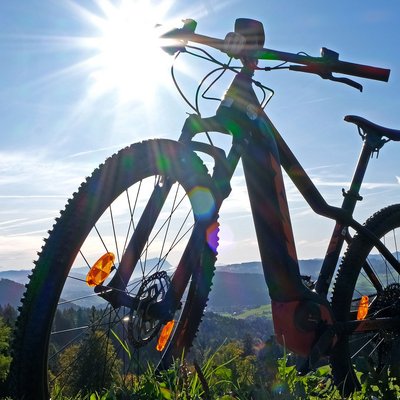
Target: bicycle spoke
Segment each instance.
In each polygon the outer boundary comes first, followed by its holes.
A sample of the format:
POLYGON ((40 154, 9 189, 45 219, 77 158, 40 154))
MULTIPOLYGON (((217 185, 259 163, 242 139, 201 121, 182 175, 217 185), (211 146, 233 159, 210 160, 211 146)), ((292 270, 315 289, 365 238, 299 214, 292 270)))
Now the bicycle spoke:
POLYGON ((377 292, 381 292, 383 289, 383 285, 379 277, 379 276, 374 269, 367 260, 364 264, 362 269, 360 273, 361 274, 367 279, 369 280, 376 290, 377 292))
MULTIPOLYGON (((351 356, 352 360, 354 358, 366 348, 372 341, 378 337, 378 334, 375 334, 374 336, 365 343, 353 354, 351 356)), ((365 340, 365 336, 364 338, 360 338, 360 340, 365 340)), ((356 342, 352 342, 353 345, 356 342)))
MULTIPOLYGON (((53 353, 49 359, 52 364, 56 362, 74 346, 79 346, 96 331, 96 338, 101 354, 108 354, 103 362, 104 368, 115 368, 121 361, 124 371, 138 373, 147 368, 149 350, 144 353, 140 347, 149 342, 152 357, 156 356, 155 346, 157 337, 151 338, 158 332, 160 321, 146 321, 134 328, 134 319, 141 317, 128 309, 122 308, 116 310, 108 306, 90 323, 70 328, 63 328, 52 331, 51 338, 57 343, 56 338, 70 337, 70 340, 53 353), (137 335, 143 336, 143 344, 132 347, 129 336, 129 329, 138 329, 137 335), (109 354, 107 349, 112 345, 113 351, 109 354)), ((126 293, 135 297, 142 287, 145 279, 153 279, 154 274, 164 270, 171 280, 174 276, 176 266, 180 257, 173 255, 181 252, 180 248, 186 245, 195 226, 188 196, 179 184, 175 186, 162 210, 162 218, 154 227, 137 261, 132 278, 126 287, 126 293), (169 257, 175 257, 175 261, 171 262, 169 257)), ((141 191, 147 188, 145 192, 161 184, 160 177, 156 177, 150 186, 142 180, 134 188, 124 191, 123 195, 107 207, 107 212, 93 227, 93 231, 79 251, 80 263, 78 259, 68 276, 68 281, 86 288, 86 278, 80 275, 80 265, 90 270, 97 258, 106 252, 116 253, 116 273, 118 277, 118 266, 132 236, 142 215, 144 204, 141 191), (122 216, 126 213, 125 222, 122 216), (124 231, 124 236, 118 235, 124 231)), ((105 303, 101 296, 117 289, 110 289, 94 293, 89 291, 78 296, 61 297, 58 306, 66 308, 97 299, 99 305, 105 303)), ((65 370, 53 375, 51 385, 63 379, 68 370, 73 371, 78 361, 76 356, 67 364, 63 364, 65 370)), ((121 384, 128 384, 131 377, 129 373, 121 375, 121 384)), ((185 308, 186 300, 181 298, 181 307, 185 308)), ((99 376, 104 374, 104 380, 106 371, 98 370, 99 376)), ((164 287, 160 293, 166 293, 169 287, 164 287)))
POLYGON ((115 247, 117 255, 118 265, 120 262, 119 247, 117 241, 117 237, 116 233, 114 220, 112 211, 112 207, 110 204, 109 209, 110 215, 112 227, 114 239, 115 245, 115 247))

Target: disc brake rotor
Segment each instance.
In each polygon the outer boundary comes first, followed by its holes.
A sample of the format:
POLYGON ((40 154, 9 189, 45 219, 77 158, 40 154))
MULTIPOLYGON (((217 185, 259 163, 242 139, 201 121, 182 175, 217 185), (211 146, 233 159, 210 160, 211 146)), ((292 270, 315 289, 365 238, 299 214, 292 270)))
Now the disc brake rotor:
POLYGON ((171 282, 170 279, 165 271, 160 271, 155 273, 143 281, 141 286, 136 296, 140 300, 137 309, 131 310, 129 318, 128 329, 128 338, 133 347, 141 347, 145 345, 155 337, 159 331, 164 321, 149 315, 148 311, 151 306, 162 301, 165 297, 171 282))

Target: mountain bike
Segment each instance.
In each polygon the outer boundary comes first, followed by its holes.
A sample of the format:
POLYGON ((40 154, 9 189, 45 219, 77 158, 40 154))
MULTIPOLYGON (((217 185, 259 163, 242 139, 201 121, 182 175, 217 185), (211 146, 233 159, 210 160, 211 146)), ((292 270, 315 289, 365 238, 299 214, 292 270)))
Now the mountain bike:
POLYGON ((161 38, 169 43, 164 48, 176 57, 184 53, 206 59, 218 66, 206 78, 230 71, 235 75, 214 116, 202 117, 197 106, 204 79, 196 93, 195 112, 186 118, 179 140, 157 139, 134 144, 121 150, 100 165, 71 198, 50 232, 37 260, 20 309, 13 346, 11 385, 17 398, 34 399, 56 398, 60 394, 73 395, 74 390, 95 391, 115 385, 129 387, 152 361, 160 372, 188 352, 199 328, 211 288, 217 254, 219 226, 218 211, 231 191, 231 179, 240 160, 243 167, 265 278, 271 300, 276 339, 288 349, 306 358, 311 369, 321 357, 329 356, 335 382, 345 395, 359 388, 356 370, 365 360, 376 373, 386 369, 396 372, 400 315, 400 266, 396 235, 400 225, 400 204, 392 205, 377 212, 362 225, 353 218, 365 172, 372 156, 388 141, 400 141, 400 131, 383 127, 357 116, 346 116, 346 121, 356 124, 362 140, 362 147, 349 190, 343 190, 343 206, 335 207, 327 203, 264 111, 268 98, 258 99, 255 88, 266 94, 267 88, 253 79, 255 71, 287 70, 315 74, 325 79, 363 90, 358 82, 334 73, 384 81, 388 81, 390 70, 341 61, 338 53, 323 47, 320 57, 264 49, 264 31, 261 22, 242 18, 235 21, 235 30, 221 40, 195 33, 196 22, 186 19, 183 27, 164 33, 161 38), (300 272, 285 191, 283 169, 315 213, 336 221, 317 282, 308 281, 300 272), (228 135, 232 142, 227 151, 213 144, 211 135, 228 135), (206 45, 228 55, 229 62, 221 62, 205 50, 206 45), (71 327, 65 317, 71 307, 82 315, 71 327), (342 249, 346 245, 347 249, 338 269, 335 284, 330 289, 342 249), (261 61, 281 61, 277 65, 259 67, 261 61), (84 316, 82 310, 91 306, 90 318, 84 316), (207 137, 206 141, 196 140, 201 133, 207 137))

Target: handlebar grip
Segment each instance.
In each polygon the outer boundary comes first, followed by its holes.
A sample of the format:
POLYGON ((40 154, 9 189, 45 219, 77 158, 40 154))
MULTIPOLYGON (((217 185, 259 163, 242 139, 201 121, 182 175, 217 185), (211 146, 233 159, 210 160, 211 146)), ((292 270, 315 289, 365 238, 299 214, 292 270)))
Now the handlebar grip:
POLYGON ((263 49, 257 52, 256 56, 258 59, 271 60, 277 60, 296 63, 308 66, 311 73, 311 70, 321 74, 326 73, 340 73, 370 79, 382 81, 388 81, 390 73, 390 69, 387 69, 359 64, 352 63, 326 57, 315 57, 299 54, 295 54, 268 49, 263 49))
POLYGON ((389 79, 390 69, 386 69, 372 66, 365 65, 346 62, 342 61, 339 61, 333 65, 332 64, 331 71, 333 72, 356 76, 364 78, 376 80, 383 81, 387 82, 389 79))

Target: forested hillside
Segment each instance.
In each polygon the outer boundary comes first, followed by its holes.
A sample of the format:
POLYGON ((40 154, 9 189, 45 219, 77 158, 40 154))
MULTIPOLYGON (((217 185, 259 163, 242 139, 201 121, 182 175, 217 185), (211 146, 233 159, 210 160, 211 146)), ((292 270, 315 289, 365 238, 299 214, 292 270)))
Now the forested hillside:
POLYGON ((4 306, 9 304, 15 308, 19 307, 21 297, 25 290, 25 286, 21 284, 8 279, 0 279, 0 305, 4 306))

